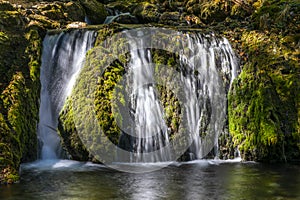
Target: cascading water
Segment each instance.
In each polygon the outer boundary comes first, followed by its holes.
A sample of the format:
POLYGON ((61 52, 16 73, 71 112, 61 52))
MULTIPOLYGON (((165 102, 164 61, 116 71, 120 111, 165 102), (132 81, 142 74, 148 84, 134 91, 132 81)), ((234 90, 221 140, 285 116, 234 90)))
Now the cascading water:
POLYGON ((86 53, 93 46, 95 39, 95 34, 93 31, 79 30, 75 30, 70 32, 61 32, 60 34, 50 35, 48 33, 43 42, 42 63, 40 79, 41 83, 40 106, 39 114, 38 137, 41 144, 41 152, 39 157, 42 159, 57 159, 60 155, 60 140, 56 131, 58 123, 58 119, 59 113, 67 97, 71 92, 77 76, 83 64, 86 53))
MULTIPOLYGON (((214 149, 213 155, 217 156, 218 148, 218 138, 220 134, 224 133, 224 128, 227 118, 227 93, 232 82, 238 73, 238 66, 236 57, 227 39, 223 38, 218 38, 213 35, 205 35, 197 34, 186 34, 187 48, 183 49, 179 52, 180 72, 180 82, 186 98, 182 105, 186 124, 187 133, 191 135, 191 145, 186 152, 188 156, 185 160, 201 159, 208 155, 214 149)), ((134 152, 136 156, 129 161, 133 162, 147 162, 166 161, 171 160, 170 149, 162 147, 167 147, 169 143, 168 129, 164 117, 164 111, 161 105, 160 100, 155 87, 154 68, 151 66, 152 60, 151 50, 144 47, 144 43, 150 38, 145 37, 135 38, 127 33, 129 39, 130 52, 131 60, 129 63, 128 78, 131 85, 129 102, 133 123, 130 135, 134 134, 134 137, 130 136, 130 147, 124 147, 125 141, 121 140, 128 140, 128 135, 123 132, 120 140, 121 148, 134 152), (145 157, 143 153, 149 153, 157 150, 161 151, 154 157, 145 157)))
POLYGON ((237 60, 233 51, 227 39, 223 38, 218 38, 212 35, 208 36, 204 36, 198 34, 187 37, 189 54, 180 54, 180 63, 187 73, 182 73, 181 80, 184 84, 185 88, 185 95, 191 97, 195 96, 195 98, 189 98, 185 104, 186 115, 188 118, 188 122, 189 130, 193 132, 193 141, 188 151, 189 155, 189 160, 204 158, 213 150, 213 155, 218 156, 218 136, 224 132, 224 126, 227 114, 227 92, 232 82, 237 77, 238 69, 237 60), (212 145, 214 149, 210 149, 212 145))
POLYGON ((130 48, 135 49, 130 51, 131 60, 129 66, 128 79, 132 84, 130 94, 130 100, 131 110, 133 111, 134 121, 130 134, 136 136, 132 142, 133 144, 133 151, 137 155, 131 157, 131 162, 151 162, 166 161, 170 160, 168 149, 162 148, 169 142, 168 135, 168 128, 165 123, 163 109, 157 96, 158 96, 155 86, 154 73, 150 50, 143 49, 143 44, 144 40, 131 40, 130 48), (160 152, 152 155, 154 156, 145 156, 145 153, 153 152, 154 151, 158 151, 160 152), (136 47, 141 47, 141 49, 136 49, 136 47))

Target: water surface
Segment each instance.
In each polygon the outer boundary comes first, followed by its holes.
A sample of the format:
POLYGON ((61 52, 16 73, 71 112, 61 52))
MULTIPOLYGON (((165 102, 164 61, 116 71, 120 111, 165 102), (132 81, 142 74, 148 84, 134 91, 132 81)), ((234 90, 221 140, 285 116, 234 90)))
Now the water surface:
POLYGON ((8 186, 0 186, 0 199, 69 199, 76 200, 87 199, 91 200, 106 199, 126 199, 130 200, 151 199, 173 199, 171 200, 192 199, 223 199, 227 200, 244 199, 300 199, 300 166, 288 164, 276 165, 269 165, 252 163, 229 162, 209 160, 211 161, 197 161, 185 163, 173 163, 167 167, 157 171, 138 174, 121 172, 113 170, 101 165, 62 160, 55 161, 39 162, 23 165, 20 183, 8 186))

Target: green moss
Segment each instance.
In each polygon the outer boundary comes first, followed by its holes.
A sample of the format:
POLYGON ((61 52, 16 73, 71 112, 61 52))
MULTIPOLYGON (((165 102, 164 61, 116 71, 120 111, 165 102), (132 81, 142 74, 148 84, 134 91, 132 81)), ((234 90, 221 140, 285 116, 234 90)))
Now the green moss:
POLYGON ((164 110, 164 117, 166 124, 170 129, 169 134, 169 138, 173 138, 179 131, 179 125, 181 124, 182 118, 181 114, 183 109, 180 104, 178 96, 174 93, 179 89, 174 88, 170 89, 168 83, 172 83, 172 76, 163 77, 164 72, 163 68, 169 67, 176 71, 180 69, 179 59, 178 55, 172 54, 166 51, 160 50, 153 50, 152 54, 153 58, 153 62, 155 63, 155 73, 156 77, 161 77, 165 80, 156 80, 163 84, 158 84, 157 89, 159 93, 161 103, 164 110))
POLYGON ((136 5, 134 10, 133 11, 133 15, 134 15, 138 18, 140 22, 145 23, 150 23, 148 22, 157 23, 161 14, 160 14, 158 6, 154 4, 152 4, 148 2, 142 2, 136 5))
POLYGON ((40 83, 39 82, 39 69, 40 63, 42 42, 38 30, 32 29, 25 30, 25 26, 20 13, 13 11, 12 12, 4 11, 0 13, 1 17, 1 24, 5 25, 0 34, 0 46, 2 50, 0 53, 0 83, 1 87, 0 92, 0 152, 0 169, 1 173, 0 182, 15 182, 18 178, 17 174, 21 162, 32 161, 36 159, 37 145, 36 127, 38 119, 38 104, 40 83))
POLYGON ((300 17, 299 15, 300 7, 300 3, 295 0, 269 0, 264 2, 252 16, 253 24, 255 29, 267 30, 271 30, 277 32, 292 32, 297 30, 297 26, 299 30, 299 21, 300 17))
POLYGON ((249 57, 249 59, 237 81, 235 81, 233 89, 229 97, 229 118, 230 132, 233 136, 233 140, 239 147, 245 160, 271 161, 282 161, 300 159, 299 146, 299 126, 297 113, 299 109, 299 90, 300 86, 299 77, 300 72, 299 59, 294 53, 295 44, 292 43, 286 44, 284 39, 278 35, 274 34, 270 34, 254 31, 249 32, 245 31, 242 37, 242 44, 249 57))
POLYGON ((89 159, 89 153, 86 149, 84 145, 83 145, 79 136, 77 133, 74 121, 73 115, 72 100, 68 99, 65 104, 63 110, 60 115, 58 127, 60 136, 63 140, 63 146, 71 157, 72 159, 81 161, 85 161, 89 159))
POLYGON ((60 22, 50 19, 48 17, 41 15, 36 14, 32 14, 28 16, 31 20, 29 24, 29 26, 33 26, 34 25, 39 27, 43 27, 49 29, 56 29, 60 27, 60 22))

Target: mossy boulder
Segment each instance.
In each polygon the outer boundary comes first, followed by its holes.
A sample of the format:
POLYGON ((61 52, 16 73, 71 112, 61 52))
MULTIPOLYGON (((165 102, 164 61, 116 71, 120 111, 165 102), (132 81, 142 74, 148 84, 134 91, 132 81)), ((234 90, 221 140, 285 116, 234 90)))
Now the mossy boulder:
MULTIPOLYGON (((96 129, 93 124, 89 124, 86 117, 90 118, 92 114, 93 114, 89 108, 86 109, 74 108, 74 98, 76 99, 80 98, 77 102, 79 101, 79 104, 86 99, 82 99, 82 95, 90 96, 89 94, 89 89, 85 87, 85 84, 94 78, 97 83, 103 83, 96 86, 100 90, 95 90, 95 94, 99 97, 93 100, 92 100, 96 110, 97 110, 96 115, 100 126, 105 130, 105 134, 113 141, 117 144, 119 131, 111 114, 111 107, 110 102, 112 95, 113 87, 116 83, 115 81, 111 81, 110 75, 116 76, 115 71, 116 72, 120 71, 115 69, 113 73, 109 71, 103 72, 101 67, 107 60, 98 58, 101 57, 101 52, 105 51, 101 45, 104 40, 115 33, 120 28, 111 26, 105 26, 103 29, 99 30, 96 42, 96 47, 90 50, 87 56, 85 65, 72 93, 70 97, 66 102, 60 114, 59 121, 59 132, 62 139, 63 145, 73 159, 82 160, 93 160, 96 162, 100 162, 93 158, 93 153, 85 146, 90 137, 90 134, 95 134, 89 147, 97 149, 97 138, 104 134, 102 131, 93 133, 96 129), (79 118, 91 132, 84 134, 78 132, 76 125, 75 117, 79 118), (94 75, 102 72, 108 75, 103 77, 103 79, 99 80, 94 75), (77 115, 79 111, 81 115, 77 115), (76 109, 76 112, 73 111, 76 109)), ((120 66, 115 63, 110 63, 114 66, 120 66)), ((115 77, 112 79, 116 80, 115 77)))
POLYGON ((81 161, 86 161, 90 159, 90 154, 86 148, 82 143, 81 139, 77 133, 73 117, 73 113, 72 102, 70 99, 68 99, 63 110, 60 115, 58 127, 59 132, 61 139, 62 137, 63 146, 66 150, 70 156, 71 159, 81 161))
POLYGON ((70 21, 82 21, 82 23, 85 19, 85 12, 83 8, 79 3, 75 2, 68 2, 64 4, 63 7, 65 14, 66 18, 70 21))
POLYGON ((79 2, 65 1, 67 2, 58 2, 44 2, 40 4, 29 6, 28 4, 24 9, 20 9, 28 19, 29 17, 30 25, 34 25, 48 29, 57 29, 65 26, 69 23, 75 21, 79 21, 83 22, 85 19, 85 11, 83 7, 79 2))
POLYGON ((107 16, 108 14, 103 4, 95 0, 80 0, 81 5, 84 7, 86 14, 86 15, 92 24, 102 24, 107 16))

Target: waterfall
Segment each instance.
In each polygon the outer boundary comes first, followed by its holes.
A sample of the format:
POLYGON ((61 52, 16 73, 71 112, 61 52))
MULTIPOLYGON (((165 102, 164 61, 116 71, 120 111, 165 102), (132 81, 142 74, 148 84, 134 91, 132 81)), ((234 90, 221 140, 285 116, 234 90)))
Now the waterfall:
POLYGON ((184 72, 186 73, 181 72, 181 80, 184 84, 185 91, 185 95, 192 98, 188 98, 185 104, 185 109, 188 123, 188 129, 193 133, 192 144, 188 150, 189 156, 188 160, 205 158, 209 154, 218 155, 218 138, 220 134, 224 133, 224 126, 226 122, 227 114, 227 93, 232 82, 236 77, 238 73, 238 66, 234 51, 232 49, 227 39, 223 38, 218 38, 213 35, 204 36, 200 34, 188 36, 188 53, 182 53, 180 56, 180 63, 184 72))
POLYGON ((130 51, 131 61, 130 59, 129 65, 128 78, 130 83, 132 83, 130 91, 130 104, 134 120, 130 135, 135 137, 132 137, 133 149, 131 150, 137 154, 135 156, 131 155, 130 162, 151 162, 166 161, 170 160, 168 148, 161 148, 169 144, 168 133, 168 128, 164 120, 164 115, 162 106, 158 98, 158 94, 156 90, 154 76, 154 72, 150 50, 143 49, 145 39, 142 40, 133 38, 129 48, 134 49, 130 51), (160 152, 152 155, 154 156, 145 156, 148 152, 158 151, 160 152), (140 49, 136 49, 136 47, 141 47, 140 49))
MULTIPOLYGON (((213 151, 215 157, 218 153, 218 136, 223 133, 227 118, 227 94, 232 83, 236 77, 239 69, 236 56, 227 39, 217 37, 213 35, 202 35, 199 33, 191 34, 185 33, 185 38, 188 43, 181 46, 188 47, 183 49, 179 52, 180 78, 180 83, 184 92, 185 100, 182 107, 183 115, 186 119, 186 132, 191 135, 191 145, 186 152, 188 156, 185 160, 199 159, 204 158, 213 151)), ((122 132, 119 143, 120 147, 135 153, 135 157, 130 159, 131 162, 149 162, 166 161, 171 160, 170 149, 162 147, 168 147, 170 140, 168 133, 169 128, 166 124, 164 117, 165 114, 155 87, 154 68, 152 64, 152 55, 150 49, 145 48, 144 44, 150 39, 146 37, 134 38, 137 36, 126 34, 129 39, 130 55, 131 59, 128 65, 127 79, 131 89, 129 91, 129 101, 131 115, 133 119, 131 133, 126 133, 122 132), (144 153, 154 152, 152 151, 161 151, 153 157, 146 157, 144 153), (131 146, 126 148, 126 143, 131 146)))
POLYGON ((47 34, 43 42, 42 62, 40 79, 41 83, 40 105, 38 131, 38 136, 41 146, 41 151, 39 157, 42 159, 55 159, 60 157, 60 140, 56 131, 58 123, 58 119, 59 113, 67 97, 71 92, 77 76, 83 64, 86 53, 93 46, 95 39, 94 31, 78 30, 68 32, 63 32, 53 35, 47 34))

